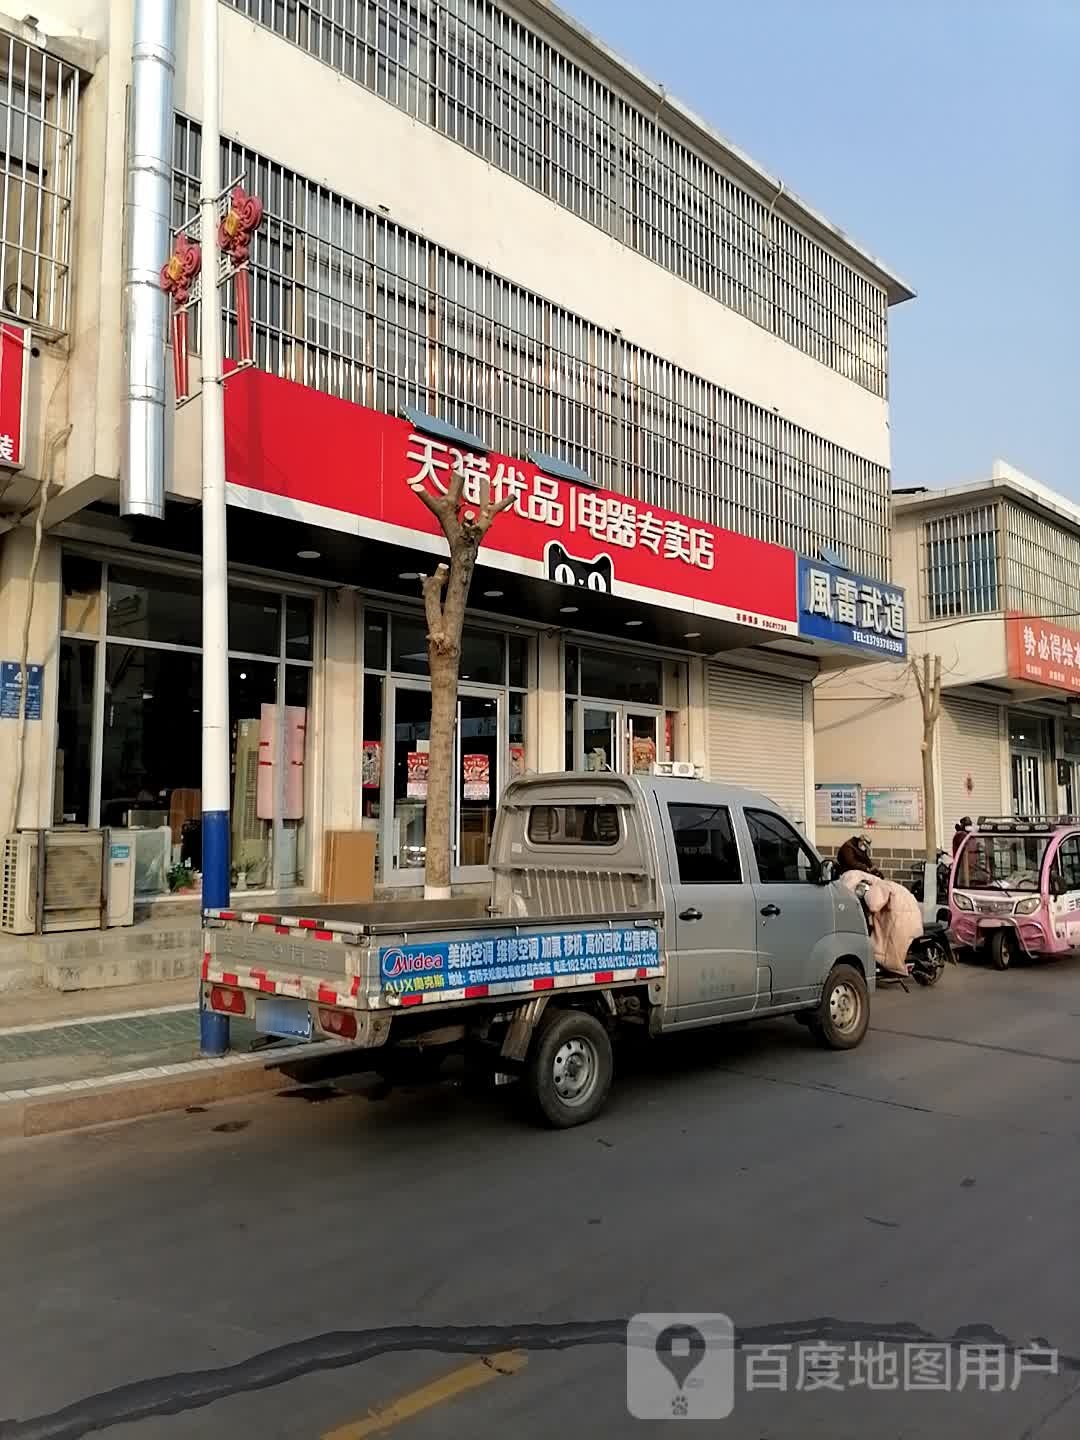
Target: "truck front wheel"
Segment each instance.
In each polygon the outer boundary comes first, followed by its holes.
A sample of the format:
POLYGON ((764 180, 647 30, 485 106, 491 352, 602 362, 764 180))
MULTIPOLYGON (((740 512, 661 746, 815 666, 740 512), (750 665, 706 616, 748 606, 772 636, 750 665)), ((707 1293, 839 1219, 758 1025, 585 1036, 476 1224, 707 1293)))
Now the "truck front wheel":
POLYGON ((523 1077, 524 1097, 535 1121, 552 1128, 568 1128, 591 1120, 605 1103, 613 1078, 613 1058, 610 1038, 603 1024, 591 1014, 578 1010, 549 1009, 539 1023, 529 1052, 523 1077))
POLYGON ((869 1023, 869 995, 864 977, 854 966, 844 963, 837 963, 826 978, 819 1008, 811 1014, 810 1027, 818 1042, 825 1047, 838 1050, 853 1049, 861 1043, 869 1023))

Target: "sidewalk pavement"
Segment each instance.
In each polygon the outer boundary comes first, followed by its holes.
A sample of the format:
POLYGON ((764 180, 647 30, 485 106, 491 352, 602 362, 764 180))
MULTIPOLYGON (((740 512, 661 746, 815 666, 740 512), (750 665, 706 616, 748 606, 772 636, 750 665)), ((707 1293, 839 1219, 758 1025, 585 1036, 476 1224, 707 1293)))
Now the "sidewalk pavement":
POLYGON ((82 1127, 288 1085, 276 1066, 290 1057, 314 1058, 326 1046, 265 1046, 252 1050, 256 1035, 251 1021, 231 1021, 231 1053, 223 1059, 206 1059, 199 1056, 199 1026, 193 982, 181 981, 59 996, 53 991, 28 991, 0 997, 0 1136, 26 1136, 82 1127))

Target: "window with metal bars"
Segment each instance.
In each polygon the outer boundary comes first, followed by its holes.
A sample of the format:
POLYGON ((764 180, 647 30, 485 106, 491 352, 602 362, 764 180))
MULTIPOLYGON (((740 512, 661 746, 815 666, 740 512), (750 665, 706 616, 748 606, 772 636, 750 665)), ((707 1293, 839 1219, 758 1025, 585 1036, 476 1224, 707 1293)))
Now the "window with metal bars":
POLYGON ((875 394, 885 396, 887 381, 887 295, 881 286, 774 212, 772 201, 753 194, 535 31, 488 0, 226 0, 231 6, 455 141, 875 394))
POLYGON ((79 72, 54 57, 9 35, 0 34, 0 177, 3 189, 0 204, 0 301, 3 313, 57 335, 68 329, 68 319, 79 72))
POLYGON ((1005 577, 1008 609, 1019 613, 1057 619, 1067 628, 1080 629, 1080 537, 1062 525, 1021 505, 1006 501, 1002 506, 1005 553, 1005 577))
POLYGON ((923 535, 924 569, 924 619, 942 619, 990 613, 1002 608, 998 534, 998 505, 987 505, 932 518, 926 522, 923 535))
MULTIPOLYGON (((254 235, 252 255, 253 342, 256 365, 277 375, 392 414, 412 404, 484 439, 496 452, 518 457, 535 450, 555 454, 586 471, 597 484, 677 512, 815 556, 824 545, 841 550, 854 570, 886 578, 889 560, 888 471, 605 330, 232 142, 224 141, 221 162, 223 176, 242 179, 265 203, 265 223, 254 235)), ((193 217, 198 187, 199 131, 194 121, 177 119, 174 223, 193 217)), ((225 343, 233 354, 235 318, 230 311, 225 343)))

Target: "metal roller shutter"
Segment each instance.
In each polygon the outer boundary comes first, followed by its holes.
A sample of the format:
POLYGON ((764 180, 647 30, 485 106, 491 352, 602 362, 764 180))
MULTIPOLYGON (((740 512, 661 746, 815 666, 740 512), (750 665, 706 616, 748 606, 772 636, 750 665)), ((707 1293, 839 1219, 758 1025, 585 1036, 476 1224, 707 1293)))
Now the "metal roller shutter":
POLYGON ((800 680, 764 675, 732 667, 708 665, 706 675, 708 778, 759 789, 801 823, 806 821, 806 742, 804 722, 810 687, 800 680))
POLYGON ((1002 814, 1008 809, 1003 803, 1001 777, 1000 708, 994 705, 968 700, 944 698, 942 706, 940 725, 941 759, 940 763, 944 838, 941 843, 947 847, 955 824, 963 815, 1002 814), (966 782, 970 775, 973 787, 968 790, 966 782))

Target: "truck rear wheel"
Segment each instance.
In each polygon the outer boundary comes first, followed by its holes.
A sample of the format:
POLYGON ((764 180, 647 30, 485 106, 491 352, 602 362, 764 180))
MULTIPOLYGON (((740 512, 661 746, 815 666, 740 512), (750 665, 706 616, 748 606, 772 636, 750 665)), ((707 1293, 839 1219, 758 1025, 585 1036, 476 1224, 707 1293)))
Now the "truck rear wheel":
POLYGON ((610 1038, 603 1024, 591 1014, 580 1010, 549 1009, 539 1023, 529 1052, 523 1077, 524 1097, 534 1120, 551 1128, 567 1128, 588 1122, 596 1115, 605 1103, 613 1078, 613 1058, 610 1038))
POLYGON ((864 977, 853 965, 838 963, 831 970, 825 982, 819 1007, 816 1012, 812 1012, 811 1028, 818 1042, 826 1048, 840 1050, 853 1049, 861 1043, 869 1024, 869 995, 864 977))

